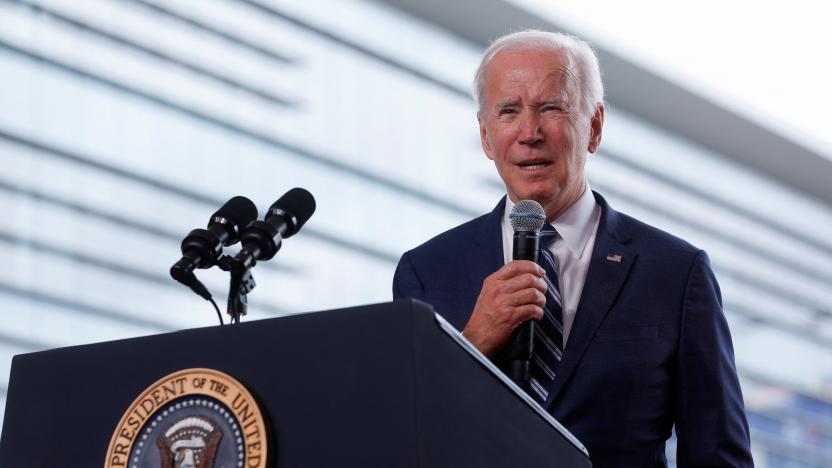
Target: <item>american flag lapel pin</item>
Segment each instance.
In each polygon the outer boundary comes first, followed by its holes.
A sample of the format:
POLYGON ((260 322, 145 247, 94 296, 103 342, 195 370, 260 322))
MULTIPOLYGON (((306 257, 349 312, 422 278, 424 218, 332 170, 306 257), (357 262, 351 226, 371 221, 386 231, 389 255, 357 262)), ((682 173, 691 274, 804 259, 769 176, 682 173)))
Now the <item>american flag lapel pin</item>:
POLYGON ((617 254, 608 254, 606 258, 609 261, 620 263, 622 260, 622 256, 617 254))

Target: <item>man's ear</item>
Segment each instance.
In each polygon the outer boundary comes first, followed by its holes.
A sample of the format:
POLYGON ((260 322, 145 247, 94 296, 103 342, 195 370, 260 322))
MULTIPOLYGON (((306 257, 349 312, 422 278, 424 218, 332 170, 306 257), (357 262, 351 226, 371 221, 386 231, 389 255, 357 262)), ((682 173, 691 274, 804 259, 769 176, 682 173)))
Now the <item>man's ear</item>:
POLYGON ((488 138, 485 122, 481 114, 478 111, 477 115, 480 131, 481 144, 484 152, 489 160, 494 160, 492 154, 492 150, 489 143, 488 138))
POLYGON ((590 125, 591 133, 589 143, 587 149, 589 153, 595 153, 600 145, 602 137, 602 133, 605 109, 603 103, 599 103, 597 107, 594 116, 593 115, 590 125))

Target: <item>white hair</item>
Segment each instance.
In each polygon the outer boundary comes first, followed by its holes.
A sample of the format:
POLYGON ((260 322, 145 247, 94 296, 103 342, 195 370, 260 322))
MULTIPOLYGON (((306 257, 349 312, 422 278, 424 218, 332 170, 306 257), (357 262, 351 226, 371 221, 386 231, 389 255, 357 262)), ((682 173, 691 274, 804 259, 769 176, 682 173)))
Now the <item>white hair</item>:
POLYGON ((562 33, 536 30, 526 30, 505 35, 495 40, 486 50, 476 72, 474 83, 475 91, 474 95, 478 110, 482 110, 485 98, 485 72, 492 59, 499 53, 506 50, 566 50, 574 62, 581 89, 582 106, 589 116, 593 115, 598 105, 603 103, 604 92, 597 55, 589 43, 574 36, 562 33))

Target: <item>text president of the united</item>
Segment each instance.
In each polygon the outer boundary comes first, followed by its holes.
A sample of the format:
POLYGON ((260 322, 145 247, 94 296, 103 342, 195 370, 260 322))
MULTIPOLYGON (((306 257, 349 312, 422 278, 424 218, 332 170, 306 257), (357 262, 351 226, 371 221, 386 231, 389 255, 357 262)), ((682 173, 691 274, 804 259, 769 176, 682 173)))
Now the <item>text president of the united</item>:
POLYGON ((393 286, 394 298, 416 298, 429 303, 486 356, 496 358, 515 327, 527 319, 537 319, 542 335, 536 335, 532 373, 537 376, 534 397, 586 445, 594 467, 665 467, 665 444, 675 424, 678 467, 752 467, 748 430, 728 326, 722 310, 720 292, 705 252, 678 238, 614 210, 599 194, 591 191, 585 176, 586 158, 600 148, 604 119, 603 88, 597 57, 587 43, 566 34, 526 31, 501 37, 486 50, 474 81, 481 141, 486 156, 493 161, 508 193, 491 212, 446 232, 403 254, 396 270, 393 286), (511 261, 512 232, 507 217, 514 204, 527 198, 541 203, 555 240, 546 247, 554 278, 546 278, 545 268, 528 261, 511 261))

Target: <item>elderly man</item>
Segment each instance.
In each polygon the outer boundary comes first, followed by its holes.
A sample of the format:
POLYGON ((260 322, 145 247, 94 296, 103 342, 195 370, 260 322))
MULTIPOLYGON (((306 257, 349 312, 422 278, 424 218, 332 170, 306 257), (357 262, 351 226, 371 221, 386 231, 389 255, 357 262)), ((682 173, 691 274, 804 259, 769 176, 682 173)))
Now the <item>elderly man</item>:
POLYGON ((665 442, 676 425, 678 466, 753 466, 743 402, 735 367, 730 334, 721 307, 720 293, 706 254, 682 240, 613 210, 600 195, 590 190, 585 175, 586 157, 600 147, 604 118, 603 91, 597 58, 588 44, 572 36, 528 30, 495 40, 485 53, 475 79, 481 142, 486 156, 493 161, 508 193, 492 212, 446 232, 401 256, 392 287, 395 298, 415 298, 428 302, 484 354, 500 362, 500 352, 519 323, 536 320, 530 387, 528 393, 587 445, 594 467, 666 467, 665 442), (540 264, 511 259, 512 231, 507 217, 516 202, 528 199, 540 202, 545 212, 540 264))

